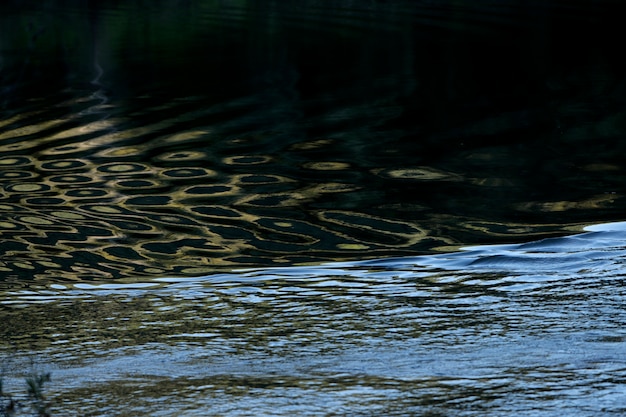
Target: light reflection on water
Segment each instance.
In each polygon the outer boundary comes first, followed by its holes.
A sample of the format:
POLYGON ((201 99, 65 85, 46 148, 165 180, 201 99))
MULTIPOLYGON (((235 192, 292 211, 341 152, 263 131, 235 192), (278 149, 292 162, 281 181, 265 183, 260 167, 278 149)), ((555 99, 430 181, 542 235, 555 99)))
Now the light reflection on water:
POLYGON ((580 224, 620 220, 625 208, 623 148, 624 92, 623 69, 605 40, 620 23, 609 10, 610 0, 566 6, 558 1, 523 6, 516 1, 429 2, 391 1, 254 2, 193 0, 177 2, 71 5, 52 0, 45 2, 0 4, 0 232, 4 249, 0 256, 0 285, 63 279, 72 281, 212 273, 221 268, 275 266, 412 255, 474 243, 518 242, 569 233, 580 224))
MULTIPOLYGON (((194 415, 563 415, 582 416, 619 415, 626 410, 623 382, 626 378, 623 250, 624 223, 588 227, 588 233, 518 245, 474 247, 462 252, 441 255, 326 264, 318 266, 249 270, 192 278, 167 278, 127 283, 54 284, 47 288, 3 294, 3 337, 11 341, 15 354, 3 364, 11 372, 21 372, 34 354, 37 367, 54 373, 49 392, 59 416, 73 410, 102 415, 167 415, 172 412, 194 415), (564 255, 564 261, 550 264, 549 260, 564 255), (585 259, 590 266, 582 269, 578 260, 585 259)), ((9 379, 9 391, 19 382, 9 379)))
POLYGON ((261 2, 191 0, 180 2, 68 3, 52 1, 0 3, 0 352, 5 391, 22 397, 21 378, 32 367, 53 373, 47 390, 53 415, 568 415, 577 416, 624 415, 624 224, 591 227, 588 233, 541 241, 536 239, 580 232, 580 225, 624 218, 624 69, 610 41, 623 21, 608 9, 612 1, 531 3, 478 1, 261 2), (532 242, 457 249, 469 243, 532 242))

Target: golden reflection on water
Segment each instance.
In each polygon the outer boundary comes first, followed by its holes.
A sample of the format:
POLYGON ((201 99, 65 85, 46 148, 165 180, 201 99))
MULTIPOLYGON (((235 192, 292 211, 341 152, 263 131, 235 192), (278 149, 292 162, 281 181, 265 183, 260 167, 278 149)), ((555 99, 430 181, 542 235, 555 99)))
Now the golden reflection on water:
MULTIPOLYGON (((107 106, 109 113, 101 113, 102 102, 85 99, 70 102, 88 107, 78 114, 74 108, 66 117, 48 120, 36 111, 2 120, 0 170, 0 235, 4 241, 0 267, 7 278, 64 279, 76 280, 164 275, 200 275, 228 266, 315 263, 330 260, 369 258, 430 250, 450 250, 465 242, 451 237, 451 231, 476 230, 489 236, 538 235, 554 231, 555 224, 499 223, 442 213, 432 213, 428 206, 412 203, 421 201, 419 194, 403 203, 386 202, 385 193, 392 185, 465 183, 480 187, 502 188, 515 187, 517 183, 461 175, 438 168, 419 165, 399 167, 361 168, 358 161, 338 160, 332 150, 340 141, 323 138, 287 142, 281 150, 270 155, 266 149, 273 140, 271 132, 220 140, 210 128, 186 128, 188 122, 220 111, 211 108, 177 109, 182 102, 188 107, 190 99, 142 109, 141 114, 167 110, 172 116, 139 126, 115 115, 115 106, 107 106), (370 187, 371 181, 389 183, 370 187)), ((520 203, 517 210, 546 210, 589 209, 610 204, 617 196, 605 195, 578 202, 520 203)), ((63 108, 63 102, 51 108, 63 108)))
MULTIPOLYGON (((336 175, 305 182, 289 174, 274 155, 251 152, 238 154, 236 148, 248 146, 248 140, 232 140, 233 152, 217 155, 206 145, 192 149, 189 145, 211 143, 214 139, 207 129, 194 129, 172 134, 160 133, 197 116, 203 111, 188 112, 143 126, 133 127, 120 118, 80 121, 94 111, 85 111, 80 115, 73 113, 62 119, 41 121, 38 114, 27 113, 4 121, 0 147, 5 153, 0 159, 0 178, 2 196, 0 230, 5 249, 0 262, 0 268, 17 278, 27 277, 38 279, 84 279, 167 274, 194 275, 224 266, 313 262, 346 257, 372 256, 378 251, 413 247, 429 234, 412 221, 382 217, 348 209, 324 209, 325 202, 361 191, 363 186, 352 181, 337 181, 336 175)), ((353 167, 345 161, 303 160, 301 169, 313 171, 350 173, 353 167)), ((306 152, 332 143, 323 139, 289 145, 293 152, 306 152)), ((389 171, 389 177, 415 178, 415 169, 389 171)), ((436 180, 447 176, 432 174, 427 179, 436 180)), ((101 104, 87 101, 91 110, 101 104)))

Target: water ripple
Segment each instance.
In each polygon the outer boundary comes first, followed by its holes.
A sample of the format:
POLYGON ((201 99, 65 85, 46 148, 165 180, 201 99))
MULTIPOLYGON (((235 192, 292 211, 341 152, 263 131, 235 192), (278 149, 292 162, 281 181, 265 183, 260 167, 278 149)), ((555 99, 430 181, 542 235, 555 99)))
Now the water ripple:
MULTIPOLYGON (((4 319, 0 335, 19 350, 24 345, 53 365, 54 381, 63 387, 63 399, 85 410, 99 406, 117 407, 116 392, 131 385, 143 393, 123 406, 128 410, 154 410, 149 398, 170 398, 172 392, 187 394, 173 398, 168 408, 188 407, 231 414, 268 413, 275 406, 283 413, 293 405, 299 414, 319 415, 323 411, 406 414, 407 410, 474 415, 527 414, 540 406, 544 415, 559 413, 586 416, 601 406, 611 415, 623 409, 620 384, 626 376, 625 341, 623 242, 626 222, 589 227, 586 233, 522 244, 474 247, 450 254, 353 262, 336 262, 313 266, 242 270, 202 276, 127 281, 59 282, 40 288, 4 290, 0 304, 4 319), (581 270, 581 260, 591 253, 592 262, 581 270), (592 407, 580 397, 595 397, 592 407)), ((7 366, 20 366, 26 359, 17 354, 7 366)))

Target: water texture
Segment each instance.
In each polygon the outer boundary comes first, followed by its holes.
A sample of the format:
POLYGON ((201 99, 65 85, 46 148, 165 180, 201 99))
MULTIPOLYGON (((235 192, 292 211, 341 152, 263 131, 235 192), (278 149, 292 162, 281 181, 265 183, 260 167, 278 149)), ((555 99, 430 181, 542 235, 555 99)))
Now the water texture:
POLYGON ((613 32, 609 3, 544 4, 437 2, 296 3, 184 2, 98 6, 86 4, 68 6, 52 1, 4 5, 1 29, 2 81, 0 136, 0 231, 3 242, 0 264, 5 279, 80 280, 172 275, 198 276, 223 267, 285 265, 418 254, 475 244, 519 242, 578 231, 584 224, 623 220, 623 68, 602 40, 613 32))
POLYGON ((561 415, 583 416, 620 415, 625 411, 624 380, 626 376, 623 288, 624 223, 592 227, 588 233, 518 245, 474 247, 462 252, 430 256, 244 271, 194 278, 165 278, 139 282, 59 285, 5 294, 3 337, 10 341, 15 354, 4 363, 5 370, 16 371, 33 359, 35 368, 53 371, 53 409, 64 415, 277 415, 561 415))
POLYGON ((22 381, 32 372, 52 373, 44 390, 51 415, 402 416, 615 416, 625 414, 624 259, 626 70, 615 44, 623 26, 616 1, 280 1, 130 1, 124 2, 9 1, 0 3, 0 378, 0 416, 11 395, 31 414, 22 381))

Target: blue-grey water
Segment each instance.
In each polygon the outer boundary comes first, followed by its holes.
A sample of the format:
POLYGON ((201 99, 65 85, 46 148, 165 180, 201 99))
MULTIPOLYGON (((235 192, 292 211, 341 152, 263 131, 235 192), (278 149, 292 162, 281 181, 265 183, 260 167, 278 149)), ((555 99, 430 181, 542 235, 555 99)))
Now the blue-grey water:
POLYGON ((614 41, 623 39, 618 1, 404 1, 283 1, 195 0, 103 2, 25 1, 0 2, 0 417, 17 406, 16 415, 89 416, 617 416, 626 414, 626 355, 624 310, 626 70, 614 41), (40 398, 29 398, 24 378, 50 373, 40 398))
MULTIPOLYGON (((128 282, 56 284, 4 294, 4 308, 11 306, 15 355, 4 363, 5 372, 17 376, 25 369, 46 370, 54 375, 49 391, 54 409, 63 415, 309 415, 574 416, 618 416, 626 412, 626 342, 624 298, 625 222, 588 227, 585 233, 516 245, 480 246, 449 254, 326 264, 318 266, 249 270, 190 278, 165 278, 128 282), (23 342, 35 336, 36 355, 18 349, 23 342)), ((21 381, 14 378, 7 381, 14 392, 21 381)))

